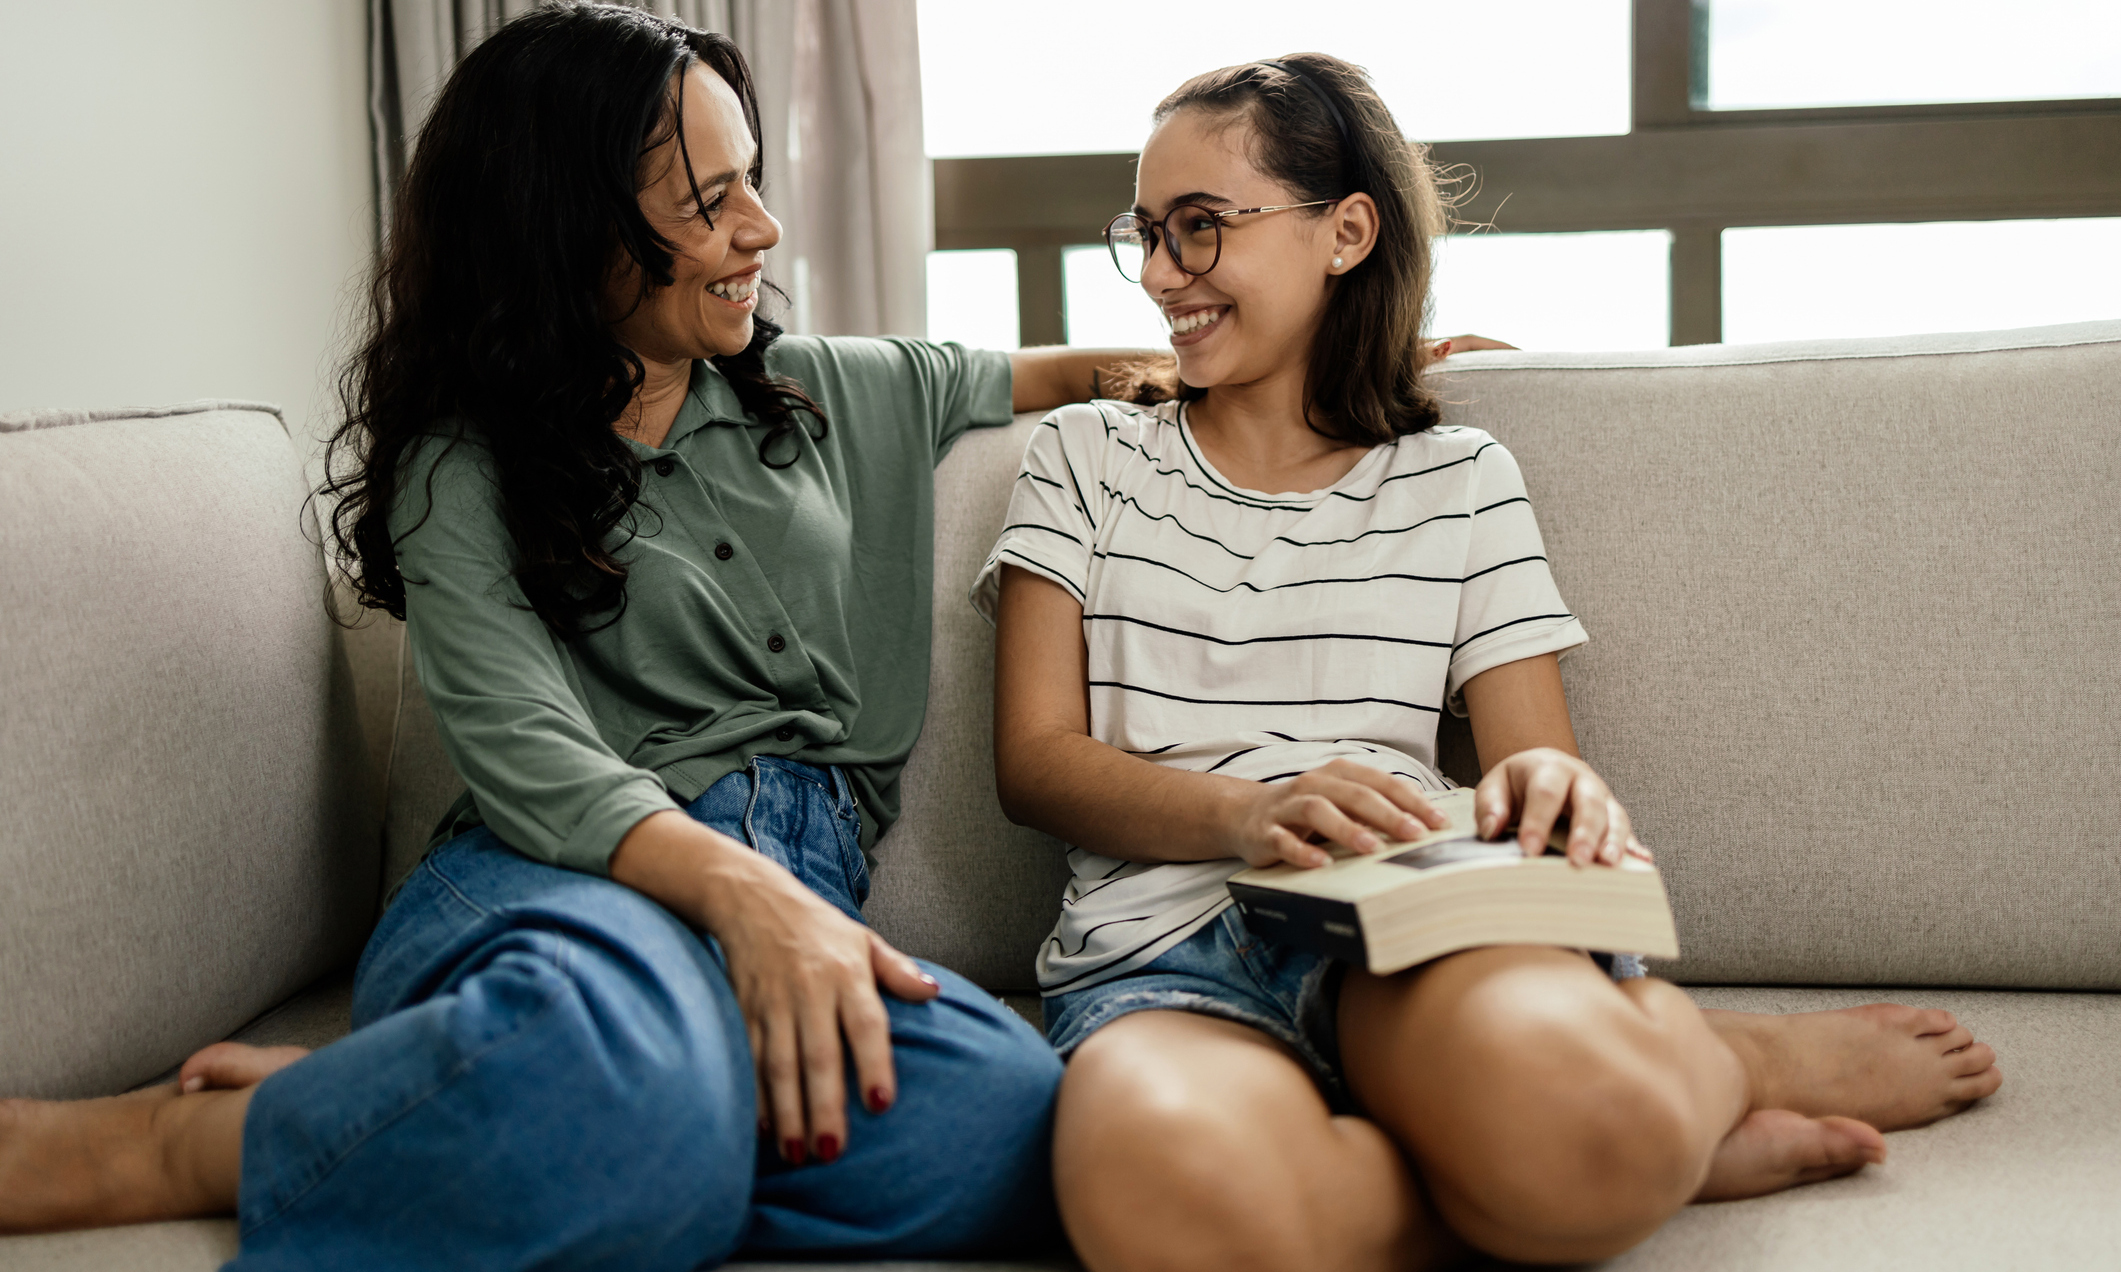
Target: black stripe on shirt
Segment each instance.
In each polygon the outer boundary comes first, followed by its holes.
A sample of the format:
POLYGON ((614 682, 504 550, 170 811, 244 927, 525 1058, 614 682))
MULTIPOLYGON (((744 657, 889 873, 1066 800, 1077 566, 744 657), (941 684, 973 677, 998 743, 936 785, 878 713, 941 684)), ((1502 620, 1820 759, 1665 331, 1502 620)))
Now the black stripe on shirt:
POLYGON ((1242 589, 1258 594, 1289 588, 1338 583, 1365 583, 1390 580, 1400 580, 1458 585, 1461 580, 1456 577, 1439 577, 1392 573, 1360 577, 1305 579, 1264 587, 1242 581, 1229 588, 1216 587, 1178 567, 1151 558, 1116 552, 1101 552, 1093 549, 1093 558, 1125 560, 1151 565, 1179 574, 1207 589, 1224 595, 1242 589))
POLYGON ((1474 510, 1474 515, 1478 515, 1494 509, 1515 503, 1529 503, 1528 497, 1518 496, 1498 501, 1494 503, 1474 510))
POLYGON ((1003 548, 997 554, 997 558, 1012 557, 1030 568, 1041 577, 1059 581, 1072 593, 1076 596, 1080 603, 1087 604, 1087 598, 1082 589, 1064 576, 1059 575, 1051 566, 1034 560, 1017 552, 1013 549, 1003 548))
POLYGON ((1385 698, 1372 697, 1338 700, 1222 700, 1191 698, 1115 681, 1092 680, 1087 682, 1089 687, 1109 687, 1195 705, 1270 707, 1380 704, 1439 714, 1440 708, 1385 698))
POLYGON ((1032 529, 1057 535, 1081 546, 1083 541, 1075 536, 1059 529, 1040 523, 1012 523, 1002 528, 1002 533, 1017 529, 1032 529))
POLYGON ((1477 633, 1454 645, 1454 652, 1485 636, 1522 623, 1552 619, 1574 619, 1573 614, 1561 613, 1556 614, 1532 615, 1510 621, 1477 633))
POLYGON ((1105 621, 1129 623, 1168 633, 1211 642, 1225 646, 1240 646, 1258 643, 1273 643, 1318 640, 1346 640, 1369 641, 1441 648, 1450 648, 1443 642, 1367 634, 1323 633, 1256 637, 1244 639, 1225 639, 1202 633, 1171 627, 1124 615, 1114 614, 1086 614, 1083 621, 1105 621))
POLYGON ((1486 574, 1514 565, 1532 562, 1544 562, 1548 559, 1542 555, 1534 555, 1502 562, 1464 576, 1464 581, 1469 582, 1486 574))
MULTIPOLYGON (((1086 978, 1094 976, 1133 957, 1141 951, 1221 909, 1233 903, 1227 892, 1222 892, 1206 907, 1155 936, 1096 966, 1082 971, 1055 985, 1041 987, 1041 995, 1049 997, 1086 978)), ((1048 943, 1058 945, 1058 937, 1048 937, 1048 943)), ((1115 920, 1119 922, 1140 921, 1136 920, 1115 920)), ((1087 938, 1082 948, 1087 948, 1087 938)), ((1063 957, 1068 957, 1063 949, 1063 957)))

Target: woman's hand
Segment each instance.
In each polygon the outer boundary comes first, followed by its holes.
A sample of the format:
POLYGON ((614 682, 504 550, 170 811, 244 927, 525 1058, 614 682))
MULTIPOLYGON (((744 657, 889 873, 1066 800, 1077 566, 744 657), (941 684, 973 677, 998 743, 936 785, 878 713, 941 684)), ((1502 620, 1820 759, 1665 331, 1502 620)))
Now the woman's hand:
POLYGON ((1239 805, 1226 836, 1233 855, 1256 867, 1284 862, 1303 867, 1323 867, 1333 859, 1318 841, 1337 843, 1356 853, 1373 853, 1386 842, 1406 840, 1449 824, 1414 783, 1348 759, 1337 759, 1285 783, 1259 784, 1257 793, 1239 805))
POLYGON ((1430 345, 1431 358, 1440 360, 1456 353, 1484 350, 1517 350, 1517 346, 1482 336, 1466 334, 1434 340, 1430 345))
POLYGON ((878 989, 910 1002, 928 1001, 941 992, 937 982, 871 930, 845 916, 771 859, 674 811, 645 818, 622 842, 610 868, 613 879, 643 892, 720 940, 748 1031, 758 1087, 761 1130, 772 1130, 784 1159, 799 1165, 810 1156, 829 1163, 843 1152, 848 1139, 843 1052, 851 1053, 862 1098, 873 1114, 888 1109, 897 1097, 889 1023, 878 989))
POLYGON ((1556 749, 1543 747, 1516 752, 1490 768, 1475 790, 1475 825, 1483 839, 1495 839, 1515 819, 1519 844, 1527 857, 1545 853, 1551 831, 1565 815, 1570 825, 1565 848, 1567 859, 1574 865, 1618 865, 1625 854, 1649 860, 1651 855, 1634 835, 1627 812, 1596 772, 1580 758, 1556 749))

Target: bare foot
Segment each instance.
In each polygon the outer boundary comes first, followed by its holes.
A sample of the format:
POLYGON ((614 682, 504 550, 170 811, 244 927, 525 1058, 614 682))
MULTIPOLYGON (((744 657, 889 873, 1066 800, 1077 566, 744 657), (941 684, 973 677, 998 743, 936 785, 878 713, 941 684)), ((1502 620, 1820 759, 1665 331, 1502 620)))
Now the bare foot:
POLYGON ((1811 1117, 1839 1116, 1856 1119, 1885 1132, 1921 1126, 1956 1113, 1997 1090, 2003 1080, 1992 1049, 1974 1037, 1950 1012, 1891 1004, 1875 1004, 1842 1010, 1784 1015, 1763 1015, 1713 1010, 1703 1011, 1704 1019, 1739 1056, 1751 1077, 1751 1108, 1788 1110, 1811 1117))
POLYGON ((1758 1196, 1853 1173, 1866 1165, 1882 1163, 1887 1155, 1883 1136, 1873 1127, 1846 1117, 1811 1118, 1788 1110, 1766 1109, 1750 1113, 1720 1142, 1695 1202, 1726 1201, 1758 1196))
POLYGON ((249 1090, 182 1095, 167 1085, 110 1098, 75 1101, 0 1100, 0 1233, 57 1230, 227 1213, 235 1210, 243 1117, 250 1099, 249 1090))
POLYGON ((295 1046, 284 1046, 263 1048, 231 1042, 219 1042, 192 1054, 179 1071, 178 1086, 183 1093, 191 1093, 209 1089, 240 1089, 255 1085, 273 1074, 310 1054, 309 1049, 295 1046))

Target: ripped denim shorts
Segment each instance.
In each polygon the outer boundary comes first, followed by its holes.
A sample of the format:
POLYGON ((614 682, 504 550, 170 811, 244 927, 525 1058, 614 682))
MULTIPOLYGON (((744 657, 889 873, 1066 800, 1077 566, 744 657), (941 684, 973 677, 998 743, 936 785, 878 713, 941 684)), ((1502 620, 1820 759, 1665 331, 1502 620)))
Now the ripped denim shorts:
MULTIPOLYGON (((1260 1030, 1288 1048, 1309 1072, 1336 1113, 1354 1111, 1341 1071, 1337 1035, 1337 996, 1346 964, 1253 934, 1234 904, 1175 946, 1134 971, 1088 987, 1043 999, 1046 1037, 1065 1059, 1095 1031, 1126 1015, 1145 1010, 1187 1011, 1228 1020, 1260 1030)), ((1637 956, 1595 953, 1591 957, 1617 981, 1645 975, 1637 956)))

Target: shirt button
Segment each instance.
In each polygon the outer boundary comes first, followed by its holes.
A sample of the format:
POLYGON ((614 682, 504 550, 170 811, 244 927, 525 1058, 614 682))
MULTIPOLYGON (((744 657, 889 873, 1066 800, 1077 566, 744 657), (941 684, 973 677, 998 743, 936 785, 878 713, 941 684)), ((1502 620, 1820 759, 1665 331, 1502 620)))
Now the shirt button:
POLYGON ((656 458, 653 465, 655 471, 659 476, 668 477, 675 471, 676 461, 669 455, 656 458))
POLYGON ((775 736, 777 740, 784 742, 792 741, 796 736, 796 732, 792 727, 784 726, 776 730, 775 736))
POLYGON ((786 640, 778 633, 772 633, 766 643, 769 650, 775 653, 783 652, 786 647, 786 640))
POLYGON ((717 559, 726 561, 732 558, 734 554, 733 546, 726 542, 719 542, 714 549, 714 554, 717 559))

